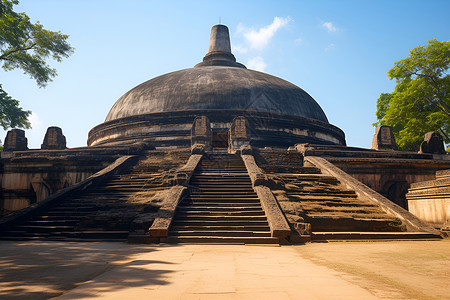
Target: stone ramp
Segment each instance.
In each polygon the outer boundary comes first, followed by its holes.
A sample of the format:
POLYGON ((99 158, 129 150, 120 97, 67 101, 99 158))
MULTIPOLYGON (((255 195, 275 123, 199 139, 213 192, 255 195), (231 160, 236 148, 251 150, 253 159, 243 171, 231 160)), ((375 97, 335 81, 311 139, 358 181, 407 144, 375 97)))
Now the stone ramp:
POLYGON ((166 241, 170 243, 216 243, 239 244, 278 244, 278 238, 272 238, 268 222, 257 195, 253 189, 251 181, 244 164, 239 156, 226 154, 206 154, 199 163, 189 183, 189 194, 178 206, 166 241))

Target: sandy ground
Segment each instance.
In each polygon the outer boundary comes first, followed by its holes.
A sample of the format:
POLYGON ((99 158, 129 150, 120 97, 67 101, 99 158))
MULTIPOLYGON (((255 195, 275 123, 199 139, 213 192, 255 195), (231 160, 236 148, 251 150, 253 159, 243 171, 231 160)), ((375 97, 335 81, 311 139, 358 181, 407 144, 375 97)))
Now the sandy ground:
POLYGON ((450 299, 450 239, 441 241, 433 241, 313 243, 301 246, 286 246, 196 245, 162 246, 130 245, 119 243, 2 242, 0 242, 0 299, 46 299, 61 296, 57 299, 140 299, 144 298, 177 299, 450 299))

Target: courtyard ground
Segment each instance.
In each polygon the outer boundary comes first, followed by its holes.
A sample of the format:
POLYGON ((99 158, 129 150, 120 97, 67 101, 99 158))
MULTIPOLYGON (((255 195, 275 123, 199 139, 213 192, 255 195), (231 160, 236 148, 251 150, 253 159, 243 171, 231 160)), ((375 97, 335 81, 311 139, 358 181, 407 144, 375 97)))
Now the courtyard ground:
POLYGON ((0 299, 48 299, 57 297, 61 299, 133 299, 280 299, 450 299, 450 239, 440 241, 362 242, 313 243, 295 246, 194 245, 157 246, 145 245, 130 245, 122 243, 16 242, 0 241, 0 299))

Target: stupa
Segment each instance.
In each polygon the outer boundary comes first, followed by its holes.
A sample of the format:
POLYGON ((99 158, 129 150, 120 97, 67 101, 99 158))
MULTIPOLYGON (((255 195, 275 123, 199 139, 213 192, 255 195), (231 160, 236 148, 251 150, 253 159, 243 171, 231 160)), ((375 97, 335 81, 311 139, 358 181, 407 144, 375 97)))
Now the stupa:
POLYGON ((227 147, 227 134, 233 120, 237 117, 244 117, 248 122, 251 133, 251 145, 257 147, 278 147, 285 148, 298 143, 346 145, 343 131, 329 123, 324 112, 317 102, 304 90, 285 80, 268 74, 248 69, 242 64, 237 62, 231 51, 229 32, 225 25, 212 26, 208 52, 201 63, 192 68, 176 71, 151 79, 133 88, 117 100, 106 117, 105 122, 93 128, 89 133, 88 146, 124 144, 145 140, 158 148, 178 148, 189 147, 191 142, 191 128, 195 117, 206 116, 211 123, 213 144, 217 147, 227 147))

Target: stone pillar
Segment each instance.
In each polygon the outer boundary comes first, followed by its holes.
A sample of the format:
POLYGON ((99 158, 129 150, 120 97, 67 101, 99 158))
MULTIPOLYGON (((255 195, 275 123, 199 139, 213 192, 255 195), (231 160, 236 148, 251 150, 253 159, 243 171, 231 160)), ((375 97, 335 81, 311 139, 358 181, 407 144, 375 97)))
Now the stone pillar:
POLYGON ((439 133, 435 132, 429 132, 425 134, 424 141, 421 143, 419 153, 441 154, 445 154, 444 144, 442 136, 439 133))
POLYGON ((238 150, 245 146, 250 146, 251 134, 248 121, 245 117, 241 116, 237 116, 232 122, 231 127, 229 131, 229 152, 234 153, 238 150))
POLYGON ((375 133, 373 137, 372 145, 372 149, 379 150, 397 150, 397 148, 394 136, 392 130, 391 126, 381 125, 376 128, 376 129, 375 133))
POLYGON ((9 131, 8 131, 5 139, 3 151, 23 151, 28 150, 27 142, 27 138, 25 136, 25 131, 20 129, 13 129, 9 131))
POLYGON ((49 126, 45 135, 43 143, 41 145, 41 149, 50 150, 61 150, 66 149, 66 139, 62 132, 61 128, 54 126, 50 127, 49 126))
POLYGON ((194 149, 197 147, 201 147, 205 150, 209 150, 211 148, 212 140, 212 136, 211 125, 209 119, 205 116, 199 116, 194 119, 191 131, 191 148, 194 149))

